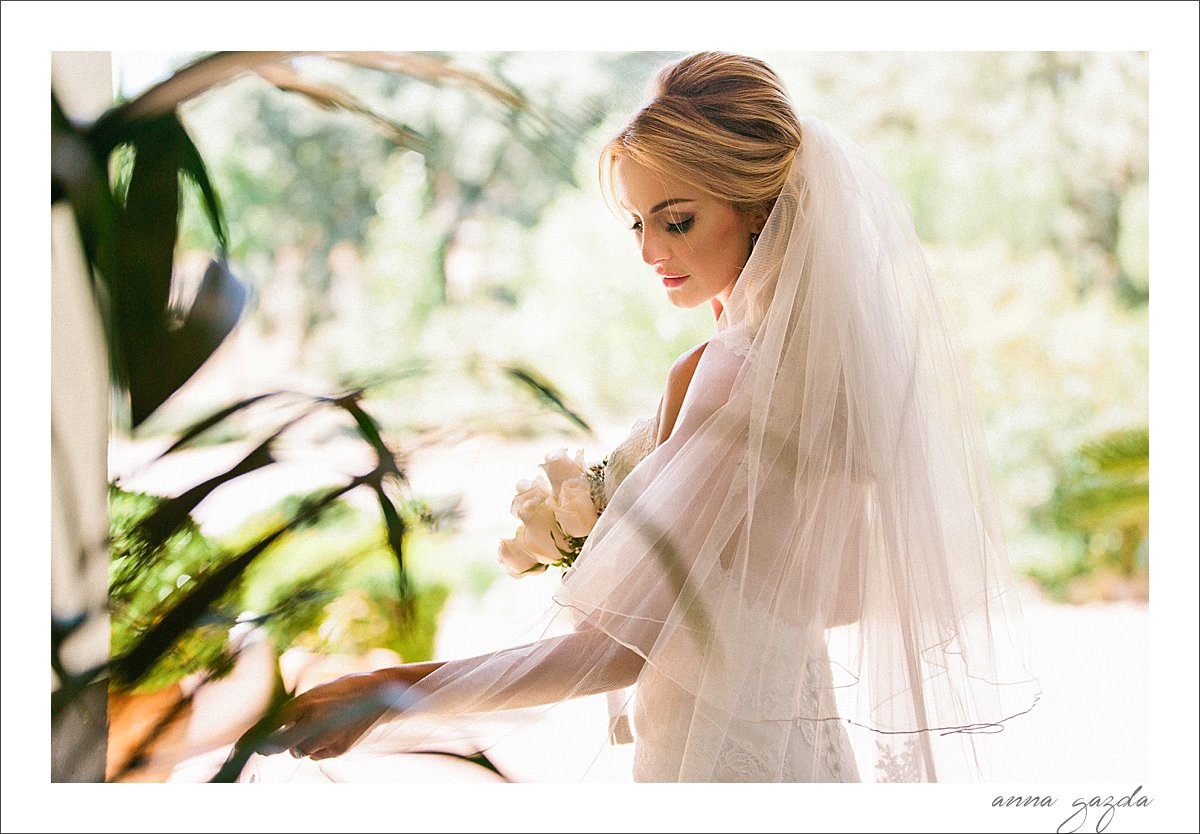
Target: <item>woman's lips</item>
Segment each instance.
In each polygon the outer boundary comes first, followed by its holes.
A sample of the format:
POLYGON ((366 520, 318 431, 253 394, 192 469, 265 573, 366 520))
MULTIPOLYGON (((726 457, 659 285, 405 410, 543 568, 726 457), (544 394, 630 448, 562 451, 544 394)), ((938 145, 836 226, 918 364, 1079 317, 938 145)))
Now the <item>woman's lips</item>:
POLYGON ((678 287, 688 279, 689 275, 678 275, 662 274, 661 276, 664 286, 668 288, 678 287))

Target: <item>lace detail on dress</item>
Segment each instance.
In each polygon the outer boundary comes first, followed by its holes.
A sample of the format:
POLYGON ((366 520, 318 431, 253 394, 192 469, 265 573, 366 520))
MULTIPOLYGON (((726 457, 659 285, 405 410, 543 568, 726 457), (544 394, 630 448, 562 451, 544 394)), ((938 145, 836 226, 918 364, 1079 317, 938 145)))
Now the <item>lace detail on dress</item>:
POLYGON ((715 715, 673 683, 661 678, 641 685, 637 715, 638 738, 634 758, 635 781, 734 782, 772 783, 777 782, 858 782, 858 770, 844 725, 838 720, 749 721, 715 715))
POLYGON ((823 686, 818 673, 818 661, 814 659, 809 661, 806 667, 799 696, 800 708, 800 714, 810 718, 798 718, 794 723, 799 724, 806 741, 815 748, 817 744, 817 718, 820 714, 820 707, 817 695, 818 688, 823 686))
MULTIPOLYGON (((657 668, 646 669, 640 681, 636 703, 637 748, 635 752, 635 778, 639 781, 788 782, 858 782, 858 770, 847 732, 833 705, 831 672, 823 644, 802 649, 801 630, 776 625, 752 630, 765 638, 763 668, 779 672, 752 683, 734 675, 736 691, 718 699, 734 705, 732 713, 712 708, 704 698, 694 696, 657 668), (805 664, 801 675, 788 673, 799 663, 805 664)), ((686 641, 673 642, 660 653, 660 661, 683 660, 670 655, 685 648, 686 641)))
POLYGON ((902 747, 898 750, 877 740, 877 752, 876 769, 878 773, 877 782, 909 783, 922 782, 916 756, 915 741, 911 735, 905 738, 902 747))
POLYGON ((604 472, 603 489, 605 506, 610 502, 617 489, 628 475, 654 448, 658 428, 657 417, 641 419, 635 422, 629 435, 609 454, 604 472))
POLYGON ((767 771, 767 764, 762 757, 756 755, 739 745, 728 745, 719 752, 717 761, 719 770, 732 777, 724 780, 731 782, 751 782, 760 781, 759 775, 767 771))
POLYGON ((748 356, 753 342, 753 335, 748 324, 741 323, 720 331, 714 339, 721 341, 730 352, 742 357, 748 356))

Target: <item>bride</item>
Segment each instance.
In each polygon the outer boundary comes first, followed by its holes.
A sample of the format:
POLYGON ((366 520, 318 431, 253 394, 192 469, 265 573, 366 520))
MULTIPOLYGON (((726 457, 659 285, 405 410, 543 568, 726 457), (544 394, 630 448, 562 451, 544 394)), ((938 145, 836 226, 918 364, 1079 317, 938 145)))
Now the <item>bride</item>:
POLYGON ((607 506, 554 598, 568 625, 553 637, 475 658, 405 665, 342 678, 304 693, 286 705, 273 748, 316 759, 342 755, 362 737, 397 734, 412 719, 441 722, 633 687, 632 700, 610 698, 616 723, 630 710, 635 737, 634 778, 639 781, 930 781, 984 777, 978 739, 1033 706, 1039 686, 1026 667, 1020 613, 987 480, 981 438, 962 355, 945 322, 907 208, 892 187, 850 145, 817 120, 797 117, 776 74, 757 58, 701 52, 661 69, 649 100, 601 153, 601 182, 628 221, 641 254, 676 307, 712 306, 717 327, 712 338, 680 357, 669 373, 657 416, 623 444, 606 478, 607 506))

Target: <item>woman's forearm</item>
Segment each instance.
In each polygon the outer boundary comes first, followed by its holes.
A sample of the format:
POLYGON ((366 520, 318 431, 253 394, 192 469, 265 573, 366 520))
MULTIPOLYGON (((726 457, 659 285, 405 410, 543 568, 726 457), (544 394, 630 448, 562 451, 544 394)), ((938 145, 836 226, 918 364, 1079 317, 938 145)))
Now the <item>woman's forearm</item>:
POLYGON ((408 711, 448 714, 482 712, 538 706, 622 688, 635 682, 644 662, 641 656, 611 639, 606 633, 594 628, 587 629, 486 655, 452 661, 412 664, 378 671, 379 680, 409 686, 404 708, 408 711))

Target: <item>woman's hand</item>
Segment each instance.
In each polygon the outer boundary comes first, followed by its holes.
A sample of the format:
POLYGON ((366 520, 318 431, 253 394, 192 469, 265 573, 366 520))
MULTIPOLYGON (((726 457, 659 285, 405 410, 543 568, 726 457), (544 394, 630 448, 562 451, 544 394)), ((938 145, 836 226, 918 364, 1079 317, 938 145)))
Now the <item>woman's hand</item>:
POLYGON ((306 691, 285 704, 281 711, 278 729, 269 736, 261 752, 272 753, 287 749, 296 757, 307 756, 314 759, 321 759, 342 755, 388 711, 401 709, 408 703, 405 694, 411 686, 428 672, 423 663, 349 675, 306 691))

